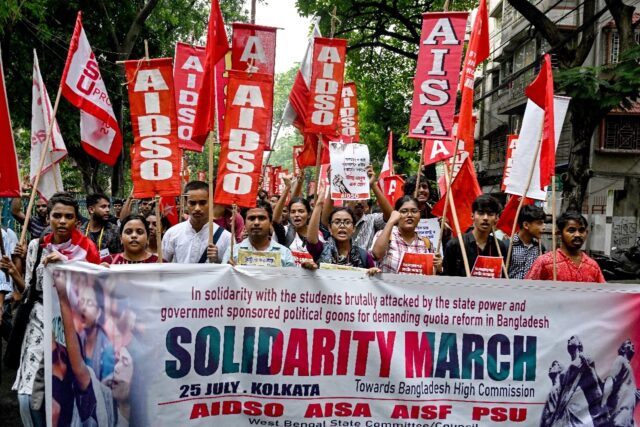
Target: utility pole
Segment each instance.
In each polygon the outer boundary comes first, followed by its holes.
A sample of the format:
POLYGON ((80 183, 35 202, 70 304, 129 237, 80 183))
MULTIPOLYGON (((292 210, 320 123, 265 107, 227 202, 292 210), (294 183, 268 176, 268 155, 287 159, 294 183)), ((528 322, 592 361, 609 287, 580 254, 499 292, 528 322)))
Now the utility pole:
POLYGON ((256 10, 256 4, 257 0, 251 0, 251 1, 250 20, 251 24, 255 24, 256 10))

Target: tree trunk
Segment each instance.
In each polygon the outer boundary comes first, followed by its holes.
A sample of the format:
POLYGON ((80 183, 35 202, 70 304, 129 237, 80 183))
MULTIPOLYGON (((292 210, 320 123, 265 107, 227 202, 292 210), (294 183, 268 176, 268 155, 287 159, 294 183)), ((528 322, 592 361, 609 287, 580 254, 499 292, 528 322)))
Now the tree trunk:
POLYGON ((568 210, 582 212, 582 207, 586 197, 588 184, 593 173, 590 168, 591 140, 597 126, 606 113, 599 109, 597 105, 587 105, 583 102, 580 103, 572 102, 570 110, 572 129, 572 141, 569 158, 569 163, 567 173, 563 177, 563 190, 562 211, 568 210))

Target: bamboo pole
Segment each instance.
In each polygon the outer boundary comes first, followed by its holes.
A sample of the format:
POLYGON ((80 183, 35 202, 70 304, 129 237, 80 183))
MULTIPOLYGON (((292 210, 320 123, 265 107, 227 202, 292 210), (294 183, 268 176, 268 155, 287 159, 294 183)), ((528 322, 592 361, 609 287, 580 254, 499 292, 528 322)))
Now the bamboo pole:
POLYGON ((519 215, 525 199, 528 192, 530 188, 535 168, 542 142, 543 132, 544 125, 542 125, 536 148, 529 171, 527 182, 525 189, 522 195, 517 208, 514 223, 512 227, 512 231, 509 240, 509 244, 507 256, 506 268, 508 269, 510 264, 513 246, 513 240, 515 232, 517 225, 517 219, 519 215))
POLYGON ((425 141, 426 140, 422 139, 422 143, 418 168, 417 176, 416 181, 416 185, 414 191, 414 197, 417 198, 421 181, 422 169, 423 165, 424 153, 425 145, 425 141))
POLYGON ((161 264, 163 263, 162 244, 162 223, 161 219, 162 219, 161 213, 160 202, 161 199, 159 195, 156 195, 155 199, 156 227, 156 240, 158 260, 157 262, 161 264))
POLYGON ((213 131, 210 131, 208 137, 208 147, 209 151, 208 156, 208 210, 208 246, 213 244, 213 179, 213 136, 213 131))
POLYGON ((19 242, 22 245, 25 241, 26 234, 36 194, 40 179, 42 174, 42 170, 46 156, 52 137, 53 125, 54 125, 57 112, 62 91, 62 83, 59 87, 54 104, 52 115, 47 131, 45 139, 40 155, 40 162, 38 167, 38 171, 35 178, 26 212, 25 213, 25 218, 19 242))
MULTIPOLYGON (((231 232, 230 247, 230 259, 234 259, 234 247, 236 240, 235 225, 236 221, 235 220, 237 213, 237 207, 236 203, 233 203, 232 208, 231 232)), ((219 253, 218 253, 218 257, 221 261, 222 257, 219 253)))
MULTIPOLYGON (((2 234, 2 210, 0 207, 0 255, 5 256, 7 255, 5 250, 3 237, 2 234)), ((7 269, 3 269, 1 270, 5 273, 6 279, 8 282, 10 278, 10 277, 7 269)))
MULTIPOLYGON (((455 166, 456 160, 458 153, 458 146, 457 135, 454 136, 455 145, 453 157, 451 168, 447 166, 446 160, 444 161, 445 169, 445 174, 446 193, 448 194, 450 191, 450 186, 453 179, 453 170, 455 166)), ((449 206, 449 197, 446 197, 443 209, 443 214, 441 220, 441 230, 436 249, 436 253, 440 253, 443 237, 443 232, 445 228, 445 223, 449 206)), ((458 217, 454 215, 454 217, 458 217)))
POLYGON ((552 251, 553 266, 553 280, 556 281, 557 279, 557 268, 556 233, 556 183, 555 170, 552 176, 552 246, 553 252, 552 251))
MULTIPOLYGON (((455 230, 460 247, 464 265, 465 269, 466 277, 471 277, 471 273, 468 258, 464 244, 464 239, 460 227, 456 209, 454 200, 450 190, 451 188, 451 183, 448 178, 448 174, 445 174, 447 181, 446 183, 448 188, 447 193, 447 199, 451 207, 451 211, 454 223, 455 230)), ((442 236, 442 230, 441 233, 442 236)))
POLYGON ((319 134, 318 139, 317 151, 316 156, 316 169, 315 173, 316 185, 316 189, 314 197, 314 200, 317 202, 320 185, 320 180, 321 160, 321 156, 323 145, 322 138, 322 134, 319 134))
MULTIPOLYGON (((503 255, 498 240, 497 240, 495 227, 493 227, 493 239, 495 243, 500 258, 503 258, 503 255)), ((506 279, 509 279, 508 271, 504 262, 501 262, 502 266, 503 274, 504 274, 506 279)))

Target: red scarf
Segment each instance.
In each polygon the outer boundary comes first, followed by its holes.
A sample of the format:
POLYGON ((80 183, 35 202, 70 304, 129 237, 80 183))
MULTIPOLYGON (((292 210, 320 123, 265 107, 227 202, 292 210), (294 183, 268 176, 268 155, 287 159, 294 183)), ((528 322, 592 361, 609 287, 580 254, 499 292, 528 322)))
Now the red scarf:
POLYGON ((43 247, 47 249, 50 252, 57 252, 66 257, 68 261, 84 261, 96 264, 100 264, 100 258, 99 253, 93 241, 91 240, 75 228, 72 232, 71 239, 60 244, 53 243, 53 233, 47 234, 43 239, 43 247))

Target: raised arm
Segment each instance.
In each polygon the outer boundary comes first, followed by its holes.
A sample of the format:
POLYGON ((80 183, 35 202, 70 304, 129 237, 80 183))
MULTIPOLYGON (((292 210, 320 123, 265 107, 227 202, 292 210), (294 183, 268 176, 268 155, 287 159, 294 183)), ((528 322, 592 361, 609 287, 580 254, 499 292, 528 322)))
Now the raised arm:
POLYGON ((324 202, 325 196, 325 188, 323 184, 318 186, 318 197, 311 216, 307 230, 307 239, 310 244, 317 244, 318 240, 318 236, 320 225, 321 216, 323 213, 324 202))
POLYGON ((369 177, 370 186, 373 192, 382 211, 384 220, 389 221, 393 208, 378 185, 378 178, 374 171, 372 166, 370 164, 367 168, 367 173, 369 177))
MULTIPOLYGON (((133 189, 124 203, 121 211, 119 219, 122 220, 131 214, 132 210, 133 196, 132 198, 133 193, 133 189)), ((159 217, 156 221, 160 221, 159 217)))
POLYGON ((22 201, 20 197, 17 197, 12 199, 11 205, 11 209, 12 215, 16 221, 24 225, 25 215, 22 211, 22 201))
POLYGON ((304 169, 300 168, 300 172, 293 182, 293 188, 292 192, 291 197, 301 197, 302 195, 302 190, 304 182, 304 169))
POLYGON ((291 188, 291 183, 292 175, 288 174, 283 177, 284 185, 284 189, 273 211, 273 222, 279 224, 281 223, 283 209, 286 204, 291 188))
POLYGON ((389 243, 394 226, 399 222, 401 216, 400 212, 393 210, 390 217, 384 228, 379 236, 373 244, 372 253, 375 259, 378 261, 382 260, 385 256, 389 248, 389 243))

